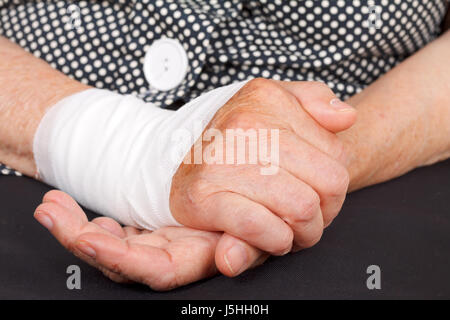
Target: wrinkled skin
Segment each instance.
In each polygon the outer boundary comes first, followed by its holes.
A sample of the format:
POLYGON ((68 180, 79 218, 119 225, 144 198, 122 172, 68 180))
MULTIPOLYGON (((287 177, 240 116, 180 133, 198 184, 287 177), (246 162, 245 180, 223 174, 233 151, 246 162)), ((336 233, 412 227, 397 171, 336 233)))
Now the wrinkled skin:
MULTIPOLYGON (((338 100, 326 85, 315 82, 285 82, 261 79, 254 79, 246 84, 215 116, 208 128, 214 128, 223 132, 227 129, 279 129, 279 171, 273 175, 260 175, 264 163, 232 165, 204 163, 198 164, 182 164, 173 179, 171 198, 171 210, 175 218, 183 225, 203 230, 224 232, 225 245, 219 240, 216 263, 220 271, 231 276, 237 268, 228 267, 244 265, 245 255, 239 255, 239 249, 227 256, 227 250, 243 240, 258 249, 274 255, 282 255, 294 249, 308 248, 318 242, 325 226, 329 225, 341 209, 349 185, 349 176, 345 166, 347 159, 342 144, 335 134, 350 127, 356 121, 356 110, 338 100)), ((212 142, 203 142, 203 151, 212 142)))
POLYGON ((89 222, 82 210, 71 197, 59 191, 52 191, 46 194, 41 205, 36 209, 35 218, 45 226, 65 248, 101 271, 112 280, 120 282, 141 282, 157 290, 167 290, 213 275, 218 271, 228 276, 235 276, 263 262, 270 254, 282 255, 294 250, 311 247, 319 241, 324 229, 337 215, 345 198, 349 182, 344 148, 335 134, 350 127, 356 120, 356 111, 337 99, 326 85, 314 82, 283 82, 261 79, 256 79, 249 82, 217 112, 207 128, 222 130, 235 128, 248 129, 279 129, 279 161, 276 175, 260 175, 264 163, 234 165, 212 164, 182 164, 173 179, 170 202, 172 214, 184 227, 169 227, 150 232, 122 226, 111 218, 101 217, 89 222))

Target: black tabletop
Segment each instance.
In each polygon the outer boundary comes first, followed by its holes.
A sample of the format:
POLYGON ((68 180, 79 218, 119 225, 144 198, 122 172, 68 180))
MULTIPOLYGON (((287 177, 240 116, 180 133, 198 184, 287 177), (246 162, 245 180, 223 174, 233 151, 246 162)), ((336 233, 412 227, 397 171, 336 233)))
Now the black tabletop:
POLYGON ((297 253, 270 259, 262 266, 233 279, 219 276, 164 293, 155 292, 142 285, 122 285, 113 283, 100 273, 67 252, 52 237, 32 216, 34 210, 49 187, 25 177, 0 177, 0 299, 94 299, 247 299, 376 298, 450 298, 450 160, 430 167, 419 169, 398 179, 353 193, 348 198, 340 215, 326 231, 321 242, 313 248, 297 253), (78 265, 81 269, 81 290, 68 290, 66 284, 67 276, 66 270, 69 265, 78 265), (366 269, 371 265, 378 265, 381 271, 381 289, 368 290, 366 281, 369 276, 366 269))

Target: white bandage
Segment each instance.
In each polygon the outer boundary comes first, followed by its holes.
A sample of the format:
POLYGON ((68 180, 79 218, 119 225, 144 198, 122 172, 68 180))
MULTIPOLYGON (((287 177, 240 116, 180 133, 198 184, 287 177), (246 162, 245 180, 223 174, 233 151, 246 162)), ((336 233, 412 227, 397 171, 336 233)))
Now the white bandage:
POLYGON ((49 109, 42 120, 35 135, 33 149, 39 176, 46 183, 66 192, 85 207, 104 215, 114 218, 123 224, 153 230, 166 226, 174 226, 179 225, 170 212, 169 200, 172 178, 185 156, 219 108, 223 106, 246 82, 241 82, 213 90, 195 99, 176 111, 164 110, 130 95, 120 95, 106 90, 89 89, 65 98, 49 109), (190 133, 189 137, 180 145, 180 133, 190 133))

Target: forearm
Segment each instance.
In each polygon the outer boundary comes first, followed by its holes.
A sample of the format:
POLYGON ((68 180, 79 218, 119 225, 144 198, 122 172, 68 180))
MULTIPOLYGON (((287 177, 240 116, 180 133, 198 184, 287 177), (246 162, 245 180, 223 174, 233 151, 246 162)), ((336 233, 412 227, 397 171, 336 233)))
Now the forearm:
POLYGON ((348 103, 354 105, 358 110, 358 119, 356 125, 340 135, 350 155, 350 160, 348 166, 351 178, 350 191, 394 178, 420 166, 431 164, 449 157, 450 153, 450 63, 450 32, 446 32, 442 37, 430 44, 379 79, 359 94, 349 99, 348 103))
POLYGON ((34 176, 36 172, 32 149, 33 138, 39 123, 45 113, 46 109, 64 97, 88 88, 88 87, 68 77, 51 67, 45 62, 35 57, 3 37, 0 37, 0 161, 29 176, 34 176))

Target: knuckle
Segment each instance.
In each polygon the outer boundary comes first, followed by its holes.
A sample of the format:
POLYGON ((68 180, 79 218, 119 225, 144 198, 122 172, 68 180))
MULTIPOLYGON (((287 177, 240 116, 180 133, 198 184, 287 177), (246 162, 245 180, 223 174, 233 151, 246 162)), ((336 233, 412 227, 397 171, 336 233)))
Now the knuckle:
POLYGON ((256 78, 251 80, 243 87, 243 91, 250 99, 256 102, 265 103, 269 101, 273 101, 281 96, 285 96, 286 95, 283 89, 272 80, 268 79, 260 78, 256 78))
POLYGON ((324 83, 319 81, 312 81, 308 82, 310 86, 310 89, 319 91, 323 92, 324 91, 332 92, 332 91, 327 84, 324 83))
POLYGON ((302 200, 302 204, 300 208, 300 210, 295 220, 296 223, 308 221, 311 221, 318 213, 320 209, 320 200, 319 196, 315 193, 313 193, 308 197, 302 200))
POLYGON ((294 235, 292 231, 289 230, 282 233, 278 242, 274 243, 273 253, 274 252, 284 254, 285 254, 290 251, 294 239, 294 235))
POLYGON ((320 240, 323 234, 323 229, 316 231, 315 233, 311 235, 310 239, 307 240, 302 243, 302 247, 305 248, 310 248, 317 244, 320 240))
POLYGON ((48 191, 43 197, 43 201, 56 201, 64 195, 61 191, 57 190, 50 190, 52 191, 48 191))
POLYGON ((327 176, 327 181, 323 196, 328 197, 340 197, 346 194, 349 184, 349 174, 346 168, 341 165, 337 164, 338 165, 333 166, 327 176))
POLYGON ((237 111, 232 113, 231 113, 225 123, 227 129, 231 129, 235 128, 244 129, 244 130, 254 128, 258 125, 259 121, 256 113, 247 111, 237 111))
POLYGON ((273 87, 274 85, 273 81, 263 78, 255 78, 247 82, 243 88, 247 91, 254 92, 255 94, 259 94, 263 93, 269 88, 273 87))
POLYGON ((249 239, 261 236, 264 232, 260 222, 260 218, 253 214, 243 213, 245 214, 240 215, 240 221, 237 223, 236 228, 237 233, 243 237, 247 239, 249 239))
POLYGON ((198 207, 207 197, 210 193, 211 188, 211 184, 206 180, 202 178, 197 178, 189 184, 187 185, 186 190, 186 199, 189 204, 194 207, 198 207))
POLYGON ((47 213, 47 214, 51 212, 54 213, 57 206, 55 203, 51 202, 44 202, 46 203, 42 203, 36 208, 35 212, 40 212, 47 213))
MULTIPOLYGON (((267 233, 260 221, 260 217, 253 215, 246 215, 241 219, 237 225, 236 229, 237 233, 236 235, 246 240, 251 239, 255 239, 260 238, 267 233)), ((271 242, 264 250, 270 253, 274 254, 279 255, 287 253, 290 249, 292 245, 294 236, 292 230, 287 227, 283 229, 280 228, 271 242)))

